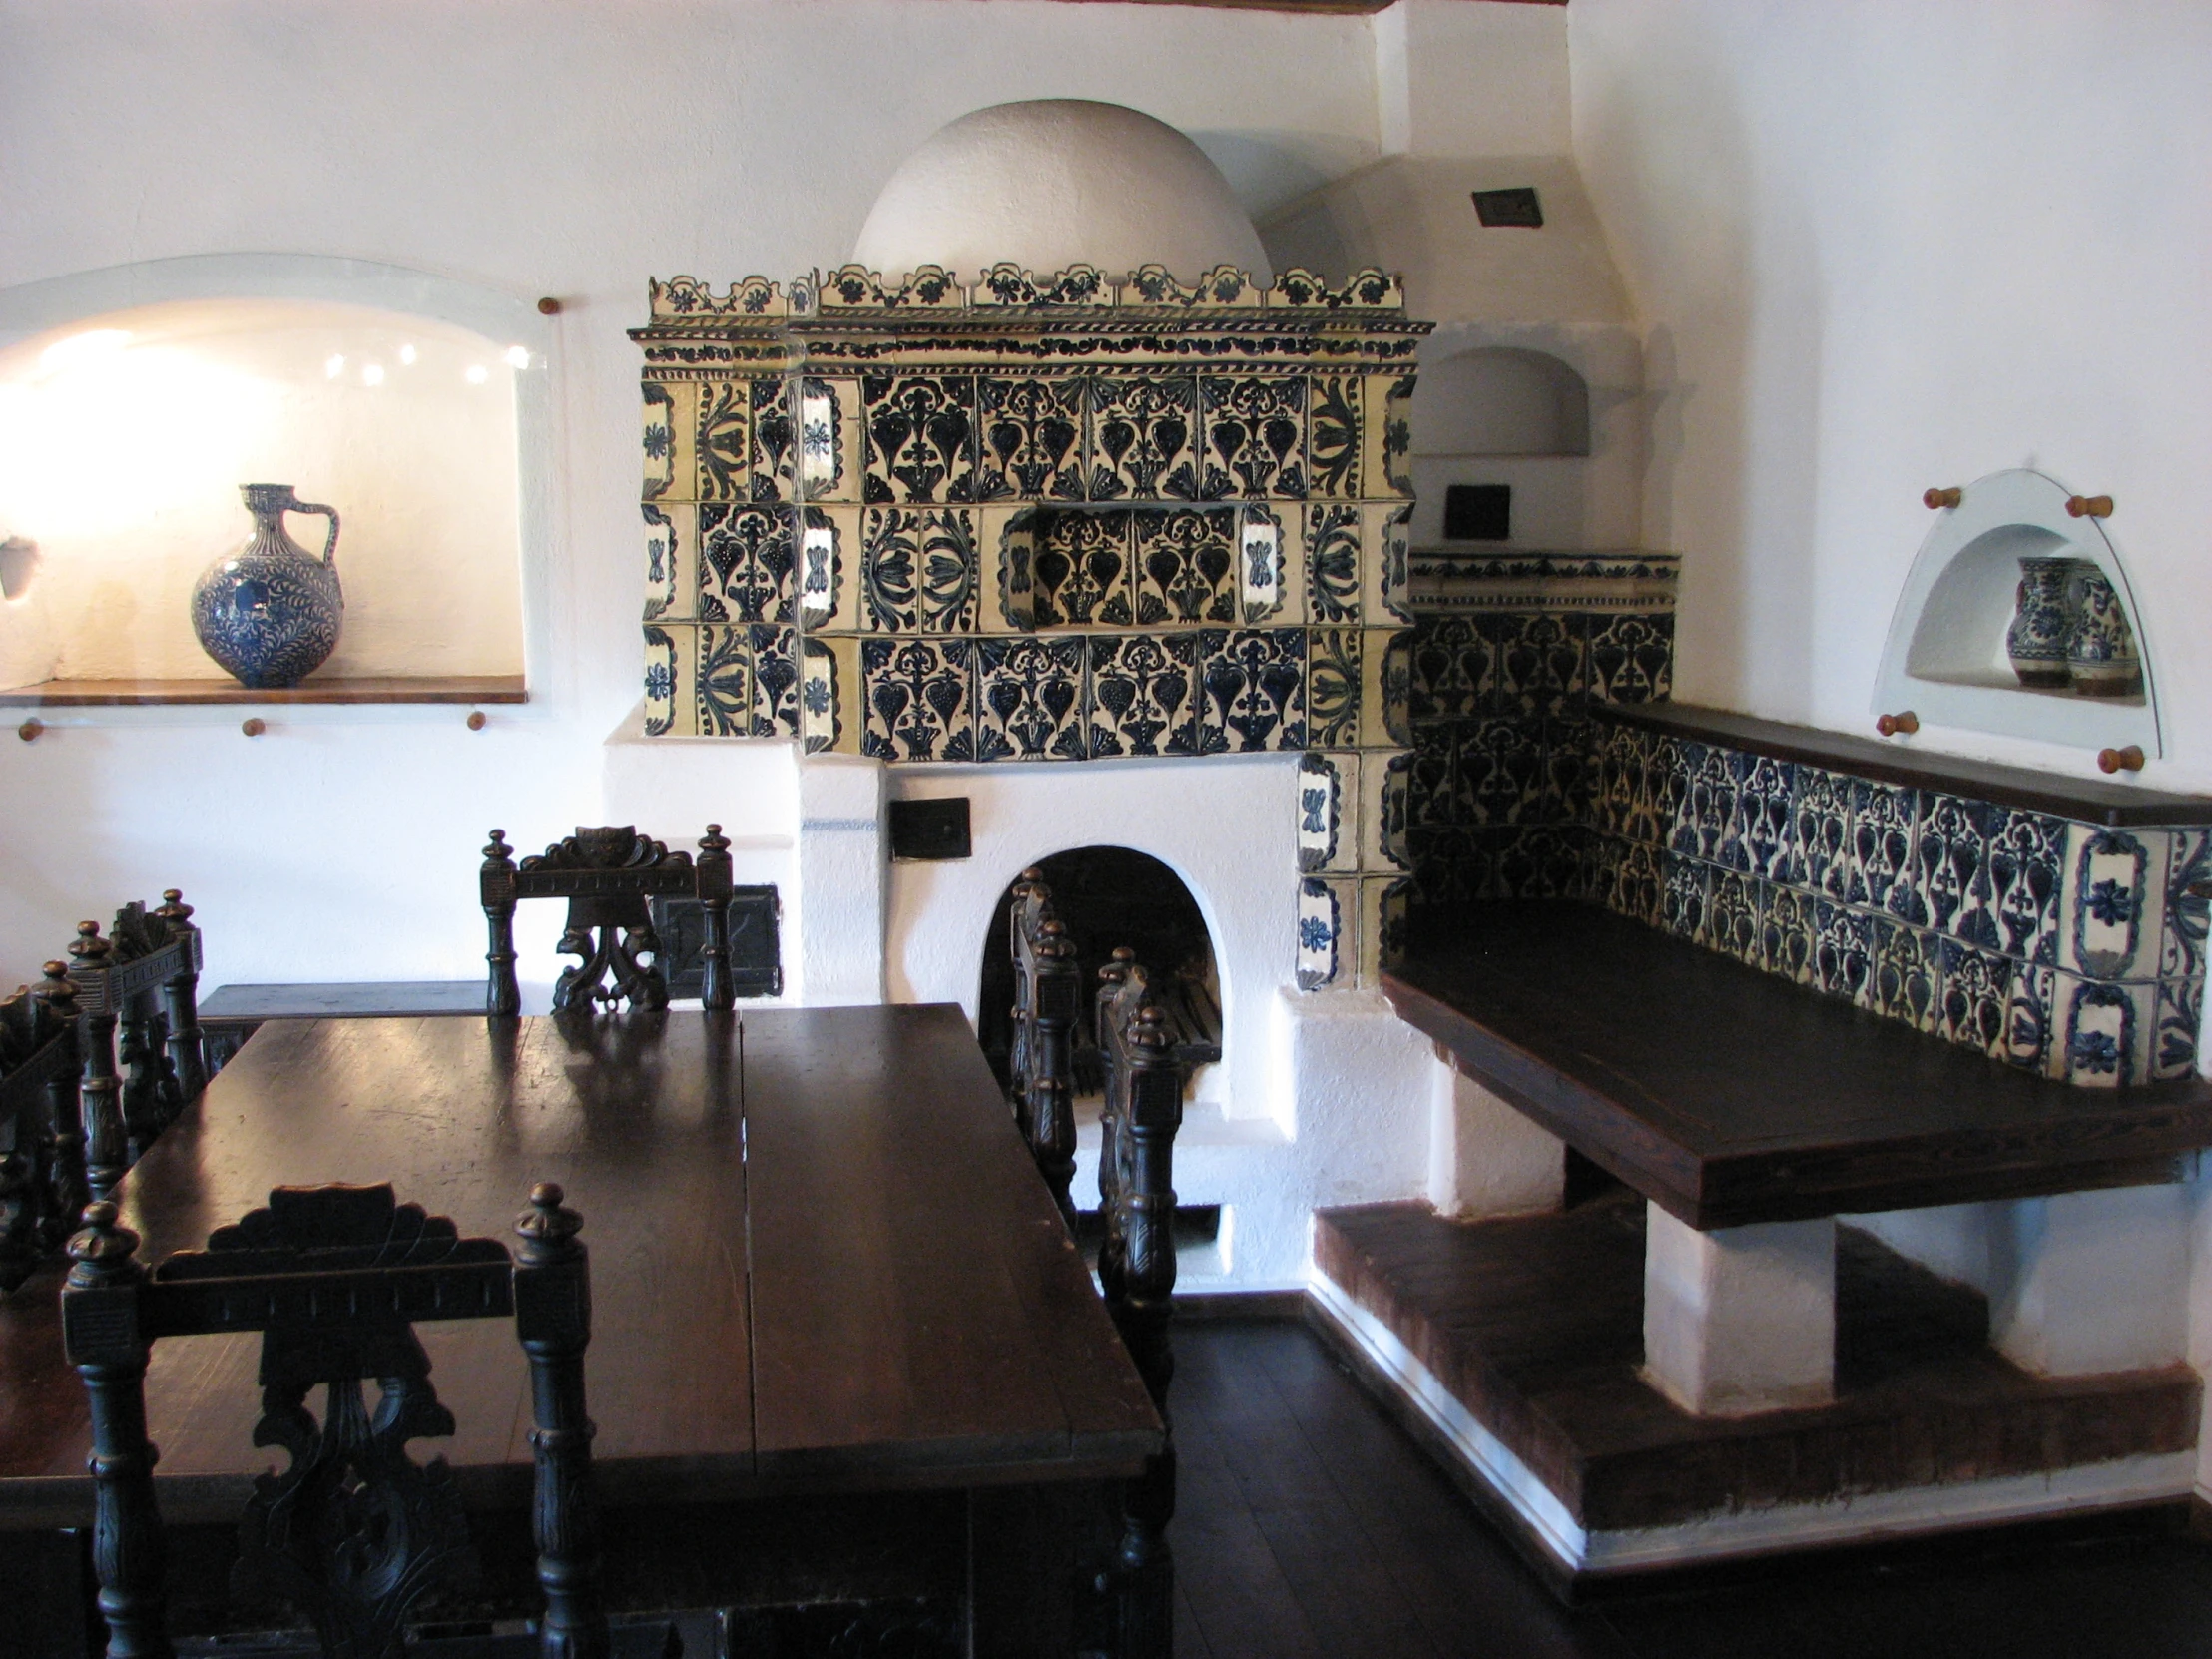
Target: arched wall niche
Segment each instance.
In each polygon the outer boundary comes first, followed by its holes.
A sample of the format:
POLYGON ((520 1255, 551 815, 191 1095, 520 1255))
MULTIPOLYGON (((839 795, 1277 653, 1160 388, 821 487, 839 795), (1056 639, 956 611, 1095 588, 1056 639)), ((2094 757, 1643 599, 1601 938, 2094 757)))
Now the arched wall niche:
POLYGON ((1877 715, 1910 709, 1926 724, 2097 749, 2138 746, 2151 758, 2163 753, 2150 623, 2117 546, 2100 520, 2068 512, 2074 493, 2042 472, 2011 468, 1963 486, 1958 506, 1942 509, 1914 560, 1891 625, 1872 701, 1877 715), (2094 566, 2112 586, 2132 632, 2142 663, 2142 692, 2128 697, 2088 697, 2066 690, 2022 686, 2006 657, 2006 634, 2015 614, 2023 557, 2075 559, 2094 566))
MULTIPOLYGON (((205 256, 86 272, 0 291, 0 538, 37 546, 35 577, 0 613, 0 685, 112 680, 232 685, 192 635, 188 596, 200 571, 252 529, 237 488, 248 481, 292 483, 301 499, 329 502, 343 519, 335 556, 347 610, 337 650, 309 681, 528 678, 545 664, 550 324, 526 298, 399 268, 311 256, 205 256)), ((289 519, 292 537, 319 554, 326 521, 289 519)), ((88 724, 129 717, 124 712, 70 707, 49 718, 88 724)))
POLYGON ((1559 357, 1537 349, 1484 345, 1421 368, 1411 407, 1413 452, 1426 456, 1588 456, 1591 451, 1590 392, 1583 376, 1559 357))

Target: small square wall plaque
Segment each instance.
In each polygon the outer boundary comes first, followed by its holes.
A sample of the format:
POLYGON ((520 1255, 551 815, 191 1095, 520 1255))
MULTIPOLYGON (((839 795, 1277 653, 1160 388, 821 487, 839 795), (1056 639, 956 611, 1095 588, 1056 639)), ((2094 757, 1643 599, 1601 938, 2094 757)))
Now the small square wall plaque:
POLYGON ((894 800, 888 803, 889 853, 894 860, 932 861, 968 858, 972 854, 969 797, 894 800))
POLYGON ((1443 536, 1448 540, 1505 541, 1511 537, 1511 487, 1503 484, 1447 485, 1445 499, 1443 536))
POLYGON ((1538 194, 1534 188, 1522 187, 1472 192, 1472 199, 1481 225, 1486 228, 1542 228, 1544 221, 1538 194))

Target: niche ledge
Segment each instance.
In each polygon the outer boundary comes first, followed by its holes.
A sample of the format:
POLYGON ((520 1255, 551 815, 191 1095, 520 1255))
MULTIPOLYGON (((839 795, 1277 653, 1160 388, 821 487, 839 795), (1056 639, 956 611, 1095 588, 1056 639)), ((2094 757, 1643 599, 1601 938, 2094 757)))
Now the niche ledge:
POLYGON ((1927 724, 2092 749, 2139 746, 2148 757, 2163 755, 2152 651, 2144 614, 2116 548, 2097 519, 2071 517, 2065 508, 2072 492, 2042 473, 2013 468, 1965 485, 1958 507, 1943 509, 1916 557, 1891 625, 1872 703, 1876 715, 1911 709, 1927 724), (2022 556, 2057 556, 2093 564, 2111 584, 2129 623, 2142 664, 2142 691, 2130 697, 2093 697, 2020 685, 2004 653, 2022 556))
POLYGON ((523 675, 485 676, 365 677, 305 682, 285 689, 253 689, 214 679, 114 679, 52 680, 0 692, 0 707, 13 708, 418 704, 521 704, 528 701, 523 675))

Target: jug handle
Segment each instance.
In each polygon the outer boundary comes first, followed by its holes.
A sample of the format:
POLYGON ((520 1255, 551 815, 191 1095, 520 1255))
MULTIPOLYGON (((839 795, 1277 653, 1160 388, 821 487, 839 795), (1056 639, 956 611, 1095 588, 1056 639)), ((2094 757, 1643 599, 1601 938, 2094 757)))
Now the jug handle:
POLYGON ((322 559, 325 568, 334 571, 334 550, 340 527, 339 515, 331 506, 302 502, 294 500, 283 509, 287 512, 324 515, 329 519, 329 531, 322 559))

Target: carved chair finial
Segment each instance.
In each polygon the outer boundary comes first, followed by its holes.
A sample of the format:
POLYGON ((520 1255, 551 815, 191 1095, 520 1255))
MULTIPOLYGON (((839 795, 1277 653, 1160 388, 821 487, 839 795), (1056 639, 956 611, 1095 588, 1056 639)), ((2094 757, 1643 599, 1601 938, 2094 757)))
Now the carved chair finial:
POLYGON ((112 1202, 104 1200, 88 1205, 82 1214, 83 1228, 68 1241, 67 1253, 73 1264, 68 1283, 79 1288, 96 1287, 129 1276, 131 1262, 141 1240, 137 1233, 119 1224, 119 1208, 112 1202))
POLYGON ((184 902, 180 888, 170 888, 163 891, 164 904, 154 913, 168 923, 172 932, 179 932, 188 925, 195 912, 195 907, 184 902))
POLYGON ((507 844, 503 830, 495 828, 489 831, 489 842, 482 850, 488 866, 511 865, 514 855, 513 848, 507 844))
POLYGON ((1130 1040, 1140 1046, 1154 1050, 1164 1050, 1172 1046, 1173 1038, 1166 1025, 1166 1014, 1160 1006, 1148 1002, 1138 1009, 1130 1030, 1130 1040))
POLYGON ((572 1252, 572 1242, 582 1229, 583 1219, 579 1213, 565 1206, 565 1190, 557 1183, 545 1182, 534 1185, 530 1195, 531 1208, 517 1216, 513 1229, 523 1242, 519 1257, 525 1264, 538 1264, 572 1252))
POLYGON ((731 847, 732 841, 722 833, 722 826, 718 823, 709 823, 706 828, 706 833, 701 839, 699 844, 704 852, 725 852, 731 847))
POLYGON ((77 924, 78 938, 69 945, 69 953, 82 968, 98 970, 107 966, 114 950, 109 941, 101 936, 98 921, 84 920, 77 924))
POLYGON ((68 964, 56 958, 43 964, 43 980, 32 993, 46 1004, 54 1018, 64 1021, 73 1020, 76 1013, 76 987, 68 977, 68 964))

